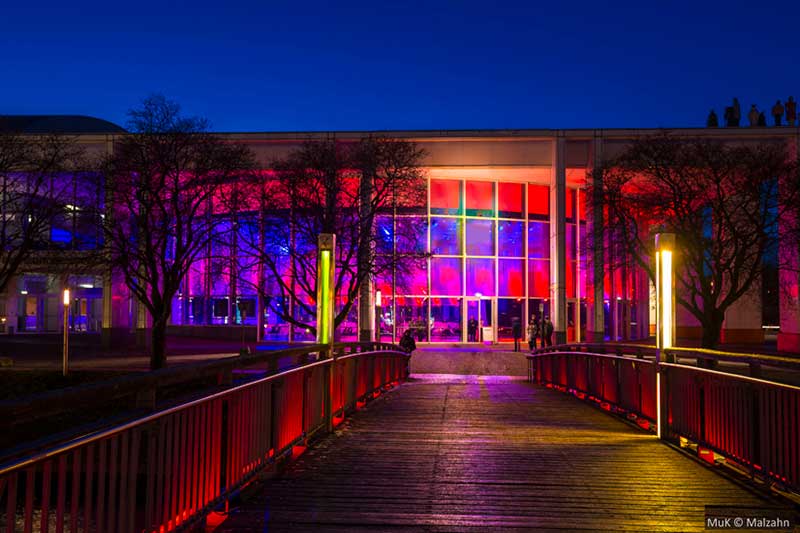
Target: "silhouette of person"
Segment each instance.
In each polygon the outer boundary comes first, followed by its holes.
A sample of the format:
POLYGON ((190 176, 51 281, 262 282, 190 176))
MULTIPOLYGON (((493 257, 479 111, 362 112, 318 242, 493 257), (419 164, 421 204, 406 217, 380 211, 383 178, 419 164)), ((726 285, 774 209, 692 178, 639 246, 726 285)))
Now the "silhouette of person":
POLYGON ((741 110, 740 105, 738 100, 735 96, 733 99, 733 112, 732 116, 733 120, 733 126, 736 127, 740 126, 741 110))
POLYGON ((797 116, 797 112, 796 103, 791 95, 785 103, 785 113, 787 122, 789 126, 794 126, 797 116))
POLYGON ((728 127, 732 127, 733 125, 733 107, 729 106, 725 107, 724 118, 725 126, 728 127))
POLYGON ((718 118, 714 110, 712 109, 709 114, 707 120, 707 127, 715 127, 713 128, 719 127, 718 118))
POLYGON ((478 324, 477 319, 471 317, 468 321, 468 342, 475 342, 479 339, 477 339, 478 324))
POLYGON ((538 319, 533 315, 532 315, 529 323, 527 329, 527 335, 530 351, 533 352, 537 348, 536 344, 536 340, 539 333, 538 319))
POLYGON ((543 346, 553 346, 552 335, 554 330, 554 326, 552 322, 549 318, 549 316, 545 316, 542 326, 543 338, 543 346))
POLYGON ((748 114, 748 118, 750 123, 750 127, 755 127, 758 125, 759 113, 757 109, 756 104, 752 104, 750 110, 748 114))
POLYGON ((783 105, 782 105, 780 100, 777 100, 775 104, 772 109, 772 115, 774 119, 775 126, 781 126, 781 120, 783 116, 785 110, 783 105))
POLYGON ((406 329, 401 338, 399 342, 399 345, 401 349, 409 353, 413 352, 416 348, 416 343, 413 337, 413 331, 410 329, 406 329))
POLYGON ((521 321, 519 317, 514 317, 512 320, 512 334, 514 341, 514 351, 516 352, 520 351, 520 341, 522 334, 522 330, 521 321))
POLYGON ((767 123, 765 115, 763 111, 759 113, 758 124, 759 127, 766 127, 767 123))

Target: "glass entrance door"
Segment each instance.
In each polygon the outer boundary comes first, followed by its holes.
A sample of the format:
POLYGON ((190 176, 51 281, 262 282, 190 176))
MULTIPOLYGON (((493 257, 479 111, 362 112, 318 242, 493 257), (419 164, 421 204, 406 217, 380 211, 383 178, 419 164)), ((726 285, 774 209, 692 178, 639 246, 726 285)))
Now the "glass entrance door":
POLYGON ((466 334, 464 342, 494 341, 494 329, 493 300, 481 298, 467 298, 465 309, 465 322, 467 327, 464 330, 466 334))

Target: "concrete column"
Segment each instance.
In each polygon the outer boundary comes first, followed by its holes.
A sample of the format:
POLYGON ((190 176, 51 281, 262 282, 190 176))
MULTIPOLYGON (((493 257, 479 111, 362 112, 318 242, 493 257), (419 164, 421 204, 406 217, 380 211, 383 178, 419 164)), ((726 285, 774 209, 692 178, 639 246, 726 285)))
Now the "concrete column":
POLYGON ((359 341, 364 342, 370 342, 375 340, 375 312, 373 283, 370 279, 363 282, 359 290, 358 319, 359 341))
POLYGON ((550 192, 550 283, 551 319, 554 325, 555 343, 560 344, 566 343, 567 316, 566 293, 566 184, 565 157, 565 139, 561 131, 552 144, 552 158, 550 192))
MULTIPOLYGON (((787 213, 779 220, 781 240, 779 244, 779 300, 780 330, 778 334, 777 343, 778 350, 787 352, 800 353, 800 273, 800 245, 796 237, 800 228, 800 207, 792 213, 787 213)), ((800 160, 800 134, 789 143, 790 156, 800 160)))
MULTIPOLYGON (((593 186, 590 198, 586 198, 592 204, 587 222, 587 233, 589 237, 590 245, 587 251, 587 278, 591 283, 591 292, 586 293, 587 305, 587 315, 586 342, 602 342, 604 338, 605 323, 604 314, 604 254, 602 196, 600 188, 593 186)), ((602 161, 602 139, 596 134, 590 146, 590 166, 588 173, 599 167, 602 161)), ((594 175, 595 185, 599 185, 602 178, 594 175)))
MULTIPOLYGON (((358 313, 358 337, 360 342, 370 342, 375 340, 375 309, 373 279, 369 273, 362 282, 359 288, 358 313)), ((373 194, 373 181, 374 173, 370 168, 362 170, 360 184, 360 215, 361 232, 367 232, 372 233, 371 206, 373 194)), ((358 272, 364 275, 364 270, 371 271, 374 250, 370 249, 358 250, 358 272)), ((372 243, 371 238, 367 242, 372 243)))
MULTIPOLYGON (((264 300, 265 284, 265 276, 263 260, 259 260, 258 265, 256 299, 256 342, 262 342, 264 333, 264 308, 266 304, 264 300)), ((264 211, 265 207, 262 201, 262 208, 259 214, 259 235, 257 240, 258 244, 258 254, 263 253, 265 242, 264 244, 265 221, 264 211)))
POLYGON ((650 336, 649 329, 649 308, 650 304, 649 293, 649 278, 645 271, 636 266, 636 298, 637 302, 636 309, 636 320, 637 324, 636 339, 645 339, 650 336))
POLYGON ((10 280, 6 288, 5 309, 5 331, 10 334, 19 332, 19 309, 20 305, 19 282, 20 278, 14 275, 10 280))
POLYGON ((755 282, 747 292, 729 307, 726 311, 721 333, 721 342, 735 344, 763 344, 764 336, 762 315, 761 282, 755 282))

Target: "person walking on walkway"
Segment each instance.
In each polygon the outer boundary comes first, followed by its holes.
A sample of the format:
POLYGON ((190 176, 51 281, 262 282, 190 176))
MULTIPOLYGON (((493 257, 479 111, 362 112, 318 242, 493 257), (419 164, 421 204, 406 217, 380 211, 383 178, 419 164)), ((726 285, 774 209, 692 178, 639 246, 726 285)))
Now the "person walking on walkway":
POLYGON ((512 334, 514 341, 514 351, 516 352, 520 351, 520 343, 522 332, 521 321, 519 317, 513 317, 512 322, 512 334))
POLYGON ((781 126, 781 120, 784 114, 785 109, 780 100, 777 100, 776 104, 773 106, 772 111, 773 119, 774 117, 775 126, 781 126))
POLYGON ((544 321, 542 326, 543 334, 543 345, 548 346, 552 346, 553 344, 552 338, 554 327, 552 322, 549 318, 549 316, 545 316, 544 321))
POLYGON ((754 127, 758 126, 759 112, 757 109, 756 104, 752 104, 748 116, 750 127, 754 127))
POLYGON ((788 126, 794 126, 797 116, 797 112, 796 103, 792 96, 790 96, 785 104, 785 113, 788 126))
POLYGON ((399 344, 400 348, 404 351, 410 354, 412 352, 416 349, 416 343, 414 339, 413 333, 411 329, 406 329, 401 338, 399 344))

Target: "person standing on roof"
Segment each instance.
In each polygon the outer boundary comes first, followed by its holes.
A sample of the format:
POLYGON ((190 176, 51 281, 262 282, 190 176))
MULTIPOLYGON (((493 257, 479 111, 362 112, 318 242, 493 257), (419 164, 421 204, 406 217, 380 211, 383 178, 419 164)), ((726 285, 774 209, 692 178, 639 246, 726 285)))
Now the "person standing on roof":
POLYGON ((757 109, 756 104, 752 104, 750 110, 748 114, 748 118, 750 123, 750 127, 754 127, 758 126, 759 112, 757 109))
POLYGON ((740 125, 741 111, 740 105, 738 99, 734 96, 732 106, 733 110, 732 114, 733 124, 734 127, 738 127, 740 125))
POLYGON ((785 104, 785 113, 787 122, 789 126, 794 126, 797 116, 797 112, 796 103, 793 98, 793 96, 790 96, 785 104))
POLYGON ((783 116, 785 110, 783 105, 782 105, 780 100, 777 100, 776 104, 773 106, 772 111, 773 119, 774 117, 775 126, 781 126, 781 120, 783 116))

